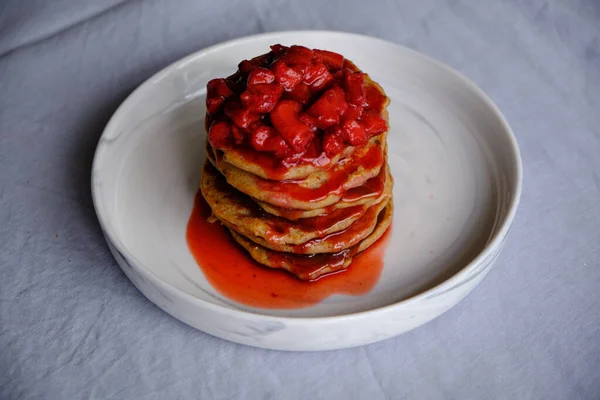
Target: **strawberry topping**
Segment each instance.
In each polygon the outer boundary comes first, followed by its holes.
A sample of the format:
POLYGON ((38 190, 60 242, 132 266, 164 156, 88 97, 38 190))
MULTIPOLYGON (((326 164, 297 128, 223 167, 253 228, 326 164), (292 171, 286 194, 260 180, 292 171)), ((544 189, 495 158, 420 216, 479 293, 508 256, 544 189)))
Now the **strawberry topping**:
POLYGON ((337 86, 327 91, 307 110, 306 114, 313 119, 316 127, 322 129, 338 124, 340 120, 340 116, 344 114, 348 106, 345 99, 344 91, 338 86, 337 86))
POLYGON ((268 153, 285 164, 303 160, 302 162, 328 161, 331 157, 342 152, 346 146, 364 146, 372 136, 387 132, 388 126, 382 115, 387 99, 377 85, 373 82, 353 64, 338 53, 299 46, 284 46, 278 44, 271 46, 271 52, 239 63, 237 72, 225 79, 213 79, 207 85, 207 112, 206 125, 211 145, 222 150, 237 146, 245 146, 255 151, 268 153))
POLYGON ((297 152, 301 152, 305 150, 309 142, 312 138, 314 134, 310 127, 300 120, 299 116, 302 106, 300 103, 290 100, 281 100, 270 114, 272 124, 278 132, 281 137, 297 152))

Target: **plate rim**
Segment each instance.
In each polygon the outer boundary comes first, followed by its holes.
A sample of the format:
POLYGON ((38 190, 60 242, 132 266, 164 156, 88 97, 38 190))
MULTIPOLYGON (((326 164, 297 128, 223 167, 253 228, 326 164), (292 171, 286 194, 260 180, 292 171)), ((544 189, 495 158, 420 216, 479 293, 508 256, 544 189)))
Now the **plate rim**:
POLYGON ((290 30, 264 33, 240 37, 224 41, 193 52, 171 63, 149 77, 129 94, 112 115, 102 132, 95 150, 91 171, 91 189, 94 208, 101 228, 107 241, 117 250, 124 259, 141 273, 148 275, 156 282, 166 286, 175 293, 196 305, 218 313, 227 314, 232 317, 250 317, 268 321, 284 322, 288 324, 317 325, 340 321, 372 317, 417 303, 432 296, 437 292, 451 288, 469 274, 500 246, 506 237, 514 220, 521 197, 523 176, 522 158, 516 137, 507 120, 496 104, 472 81, 453 68, 427 55, 405 46, 380 38, 362 34, 330 30, 290 30), (100 186, 95 183, 102 155, 106 149, 105 137, 111 131, 127 105, 133 101, 139 93, 165 75, 196 58, 232 46, 261 39, 274 38, 280 40, 284 37, 298 35, 342 36, 348 39, 357 39, 377 42, 391 46, 397 50, 408 53, 414 57, 433 64, 458 79, 478 96, 500 121, 503 130, 508 139, 514 160, 513 166, 516 170, 516 182, 515 189, 510 198, 507 213, 498 230, 477 255, 457 272, 441 282, 421 292, 396 302, 367 310, 332 316, 278 316, 262 314, 248 310, 238 309, 213 303, 197 297, 162 279, 138 260, 120 240, 118 236, 108 225, 109 217, 105 214, 100 201, 100 186))

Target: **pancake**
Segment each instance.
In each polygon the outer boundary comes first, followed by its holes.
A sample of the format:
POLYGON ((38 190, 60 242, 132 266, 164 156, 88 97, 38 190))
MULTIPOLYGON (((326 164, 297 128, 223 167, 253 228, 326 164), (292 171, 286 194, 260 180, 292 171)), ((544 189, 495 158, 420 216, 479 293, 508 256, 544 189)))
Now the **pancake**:
MULTIPOLYGON (((368 208, 360 218, 343 230, 336 231, 320 238, 315 238, 300 244, 278 244, 269 242, 261 237, 244 235, 248 239, 262 246, 275 251, 289 253, 311 255, 309 254, 332 253, 336 253, 354 246, 371 234, 376 227, 379 213, 384 209, 390 200, 388 200, 368 208)), ((235 225, 231 225, 222 221, 227 227, 241 233, 235 225)))
MULTIPOLYGON (((204 166, 201 184, 201 192, 212 210, 213 215, 244 236, 257 237, 275 245, 298 245, 323 236, 346 229, 365 214, 370 206, 364 204, 346 208, 334 210, 327 215, 303 219, 299 222, 269 214, 260 208, 251 198, 228 185, 223 176, 207 161, 204 166)), ((391 189, 380 198, 380 203, 391 196, 391 189)))
MULTIPOLYGON (((293 180, 306 178, 310 175, 321 170, 323 166, 311 163, 299 163, 299 165, 288 167, 282 166, 279 162, 272 154, 264 152, 257 152, 251 148, 243 147, 231 147, 221 152, 223 161, 236 167, 241 170, 245 171, 265 179, 278 180, 293 180)), ((389 126, 389 115, 386 108, 389 103, 389 99, 379 84, 373 81, 365 73, 365 81, 366 85, 383 94, 386 98, 381 115, 389 126)), ((353 154, 357 147, 349 146, 341 153, 332 158, 331 165, 336 164, 340 160, 353 154)), ((352 62, 345 66, 356 71, 360 71, 352 62)))
POLYGON ((235 241, 245 249, 255 261, 268 267, 288 271, 302 280, 313 280, 348 267, 354 257, 374 244, 390 226, 393 212, 392 196, 393 182, 387 163, 388 106, 389 100, 382 88, 343 56, 333 52, 296 46, 273 45, 270 52, 240 63, 236 72, 227 78, 215 78, 208 82, 206 102, 207 160, 204 165, 200 191, 211 209, 210 222, 218 221, 228 229, 235 241))
MULTIPOLYGON (((286 167, 280 164, 279 160, 270 153, 264 152, 258 152, 252 148, 246 147, 232 148, 225 151, 216 149, 212 147, 224 161, 242 170, 258 176, 265 179, 278 180, 293 180, 306 178, 312 174, 322 170, 323 166, 311 163, 306 163, 290 167, 286 167)), ((349 146, 330 160, 330 164, 333 165, 343 158, 350 156, 357 148, 349 146)))
POLYGON ((242 247, 246 249, 252 258, 259 263, 270 268, 286 270, 302 280, 314 280, 324 275, 343 270, 349 266, 353 257, 364 251, 373 245, 385 232, 389 227, 392 221, 393 207, 392 201, 389 201, 384 210, 379 214, 376 226, 372 233, 355 246, 337 253, 321 254, 311 256, 277 252, 266 248, 253 242, 234 231, 230 229, 232 236, 242 247))
POLYGON ((369 180, 362 186, 348 190, 338 202, 323 208, 318 208, 311 210, 303 210, 277 207, 267 203, 259 201, 255 201, 262 209, 270 214, 295 221, 305 218, 309 218, 326 215, 341 209, 363 205, 369 207, 382 201, 391 195, 394 182, 389 170, 389 166, 385 165, 381 170, 379 175, 369 180))
POLYGON ((363 185, 369 179, 378 175, 385 160, 385 135, 380 135, 373 138, 363 147, 353 153, 350 157, 343 159, 330 169, 318 171, 303 180, 297 181, 275 181, 264 179, 236 167, 217 158, 213 152, 208 152, 208 157, 211 162, 226 178, 228 183, 240 191, 258 200, 278 207, 308 210, 326 207, 339 201, 345 192, 352 188, 363 185))

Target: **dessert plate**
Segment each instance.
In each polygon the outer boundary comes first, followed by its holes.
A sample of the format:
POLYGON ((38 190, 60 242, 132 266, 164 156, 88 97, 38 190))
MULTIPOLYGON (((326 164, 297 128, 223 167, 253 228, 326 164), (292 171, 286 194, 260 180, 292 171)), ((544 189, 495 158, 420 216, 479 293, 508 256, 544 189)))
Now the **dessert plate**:
POLYGON ((157 73, 132 93, 111 118, 98 144, 92 171, 92 192, 97 215, 112 253, 129 279, 152 302, 176 318, 209 334, 246 345, 283 350, 327 350, 363 345, 397 335, 421 325, 445 312, 468 294, 487 274, 502 248, 517 207, 521 189, 522 172, 518 146, 510 128, 498 109, 475 85, 451 69, 419 53, 379 39, 346 33, 309 31, 264 34, 230 41, 192 54, 157 73), (389 165, 395 181, 393 221, 383 260, 384 266, 376 285, 367 293, 359 296, 335 294, 318 303, 290 309, 250 307, 227 298, 209 282, 191 254, 186 241, 186 231, 206 154, 204 144, 205 86, 209 79, 230 75, 240 61, 264 53, 275 43, 336 51, 351 60, 382 86, 391 99, 388 144, 389 165))

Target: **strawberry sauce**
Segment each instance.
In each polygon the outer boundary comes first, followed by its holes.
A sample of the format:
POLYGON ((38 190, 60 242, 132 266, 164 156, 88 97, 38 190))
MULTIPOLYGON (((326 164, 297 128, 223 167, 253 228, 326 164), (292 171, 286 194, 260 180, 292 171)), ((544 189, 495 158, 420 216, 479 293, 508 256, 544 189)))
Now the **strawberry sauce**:
POLYGON ((384 153, 382 148, 378 146, 368 150, 365 155, 357 159, 349 159, 338 167, 330 169, 328 179, 324 184, 317 188, 308 188, 300 185, 301 181, 275 181, 256 178, 258 185, 263 191, 277 193, 282 193, 287 198, 304 201, 315 202, 325 199, 330 195, 338 195, 344 193, 344 186, 347 182, 349 175, 358 171, 361 166, 366 170, 370 170, 382 165, 384 158, 384 153))
MULTIPOLYGON (((210 215, 210 209, 199 191, 187 228, 186 236, 189 248, 210 284, 225 297, 247 306, 278 309, 302 308, 316 304, 334 294, 361 295, 369 292, 378 281, 383 267, 383 258, 391 227, 378 242, 366 251, 354 258, 349 268, 321 279, 309 282, 299 280, 285 271, 266 268, 253 261, 243 249, 237 245, 226 230, 218 223, 210 223, 206 220, 210 215)), ((311 268, 322 268, 317 258, 313 258, 315 261, 311 268)), ((302 269, 312 266, 303 264, 302 269)))
MULTIPOLYGON (((347 190, 342 196, 339 202, 350 203, 365 199, 376 199, 380 197, 384 190, 386 179, 386 170, 387 166, 384 165, 377 176, 366 181, 363 185, 347 190)), ((294 221, 294 223, 298 222, 302 220, 301 216, 304 210, 291 209, 285 208, 277 208, 278 215, 290 220, 294 221)), ((328 215, 336 210, 336 204, 324 208, 323 214, 327 214, 328 215)))
POLYGON ((238 152, 247 161, 264 167, 270 179, 275 179, 291 166, 311 163, 322 166, 348 146, 362 147, 374 136, 384 133, 389 127, 381 114, 388 100, 383 91, 353 64, 337 53, 298 46, 273 45, 269 53, 241 62, 236 73, 226 78, 212 79, 207 86, 207 113, 206 124, 209 142, 218 150, 238 152))

